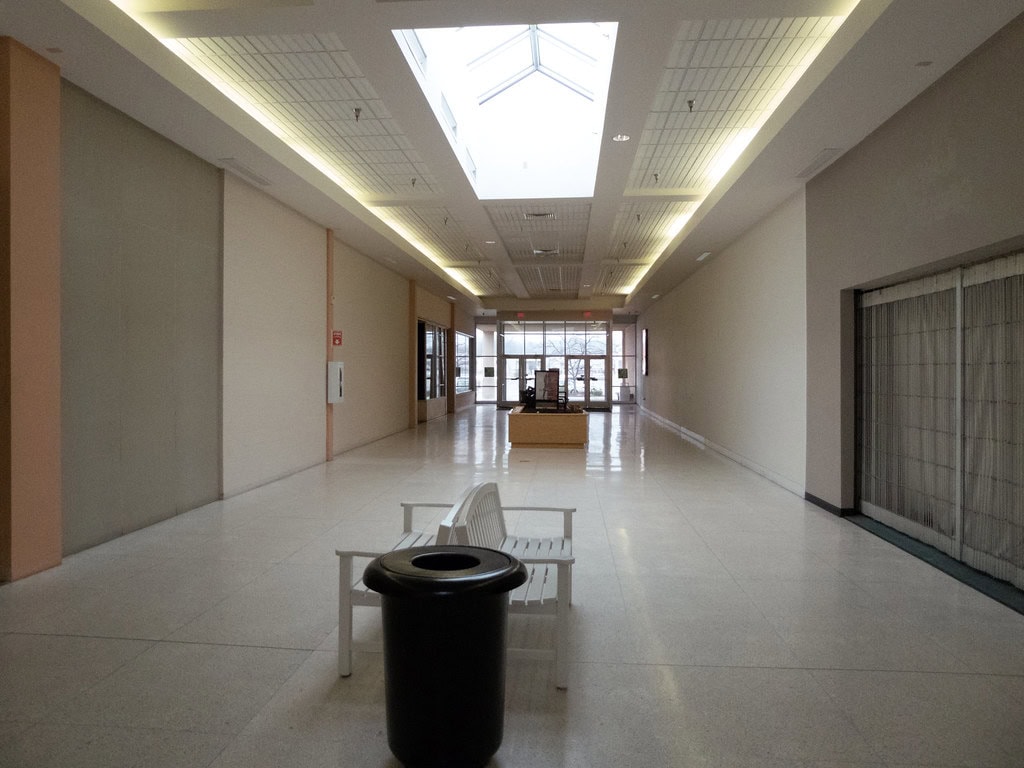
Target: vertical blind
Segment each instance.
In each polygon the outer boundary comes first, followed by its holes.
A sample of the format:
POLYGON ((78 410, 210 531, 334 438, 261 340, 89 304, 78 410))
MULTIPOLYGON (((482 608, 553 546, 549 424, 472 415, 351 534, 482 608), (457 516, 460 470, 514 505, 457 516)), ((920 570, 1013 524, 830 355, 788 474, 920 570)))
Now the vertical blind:
POLYGON ((857 315, 857 411, 859 507, 864 513, 932 545, 974 567, 1024 587, 1024 257, 1017 255, 861 295, 857 315))

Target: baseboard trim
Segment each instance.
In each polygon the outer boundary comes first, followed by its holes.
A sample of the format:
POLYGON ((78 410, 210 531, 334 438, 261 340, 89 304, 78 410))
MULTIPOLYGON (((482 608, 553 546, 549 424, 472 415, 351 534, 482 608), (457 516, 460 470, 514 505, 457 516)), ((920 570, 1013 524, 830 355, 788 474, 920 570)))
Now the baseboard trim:
POLYGON ((804 497, 804 486, 752 461, 737 453, 710 441, 706 441, 706 445, 717 453, 764 477, 770 481, 799 497, 804 497))
POLYGON ((704 437, 685 428, 675 423, 648 409, 644 406, 640 406, 641 410, 650 418, 671 430, 678 433, 683 439, 704 450, 707 446, 704 437))
POLYGON ((802 485, 758 464, 735 452, 708 440, 703 436, 670 421, 640 405, 642 411, 649 417, 671 430, 677 433, 685 440, 702 449, 709 449, 722 456, 750 470, 799 497, 804 497, 804 489, 802 485))
POLYGON ((863 514, 855 513, 845 518, 850 522, 940 570, 955 579, 1024 616, 1024 592, 1008 582, 996 578, 975 569, 953 558, 930 545, 926 544, 863 514))
POLYGON ((856 514, 856 510, 849 508, 841 508, 809 493, 805 492, 804 499, 810 503, 823 509, 839 517, 846 518, 856 514))

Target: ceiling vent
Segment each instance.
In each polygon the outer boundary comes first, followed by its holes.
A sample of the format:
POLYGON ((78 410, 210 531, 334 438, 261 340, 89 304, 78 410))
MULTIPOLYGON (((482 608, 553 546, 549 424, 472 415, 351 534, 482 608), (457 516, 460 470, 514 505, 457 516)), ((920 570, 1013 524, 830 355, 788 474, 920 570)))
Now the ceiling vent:
POLYGON ((553 219, 557 218, 553 212, 525 212, 523 215, 526 220, 553 219))
POLYGON ((540 249, 534 248, 532 252, 534 256, 547 257, 557 256, 560 254, 560 250, 558 248, 548 249, 540 249))

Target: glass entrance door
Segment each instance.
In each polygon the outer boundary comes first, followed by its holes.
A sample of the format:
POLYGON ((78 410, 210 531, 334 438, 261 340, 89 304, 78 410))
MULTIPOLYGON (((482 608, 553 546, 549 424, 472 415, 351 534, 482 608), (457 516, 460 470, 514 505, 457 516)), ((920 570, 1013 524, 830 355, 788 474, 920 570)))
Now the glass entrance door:
POLYGON ((542 368, 542 358, 529 356, 505 356, 504 361, 505 375, 503 381, 503 390, 501 394, 502 403, 511 404, 518 403, 520 399, 520 391, 534 385, 535 372, 542 368))
POLYGON ((566 389, 569 402, 575 402, 585 407, 609 407, 609 389, 607 379, 606 359, 602 357, 589 357, 566 357, 566 389))

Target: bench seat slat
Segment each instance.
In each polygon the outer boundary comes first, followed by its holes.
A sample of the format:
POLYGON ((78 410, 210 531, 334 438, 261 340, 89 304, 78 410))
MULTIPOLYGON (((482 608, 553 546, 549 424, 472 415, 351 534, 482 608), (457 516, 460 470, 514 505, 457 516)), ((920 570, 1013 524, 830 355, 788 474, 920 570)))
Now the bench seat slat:
POLYGON ((557 597, 556 565, 537 564, 528 566, 529 579, 510 594, 510 608, 515 612, 520 606, 527 611, 531 609, 537 609, 546 604, 552 613, 555 609, 554 603, 557 597))
POLYGON ((507 536, 501 540, 496 548, 519 559, 541 558, 572 557, 572 542, 561 538, 543 539, 507 536))

